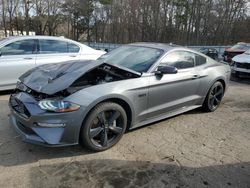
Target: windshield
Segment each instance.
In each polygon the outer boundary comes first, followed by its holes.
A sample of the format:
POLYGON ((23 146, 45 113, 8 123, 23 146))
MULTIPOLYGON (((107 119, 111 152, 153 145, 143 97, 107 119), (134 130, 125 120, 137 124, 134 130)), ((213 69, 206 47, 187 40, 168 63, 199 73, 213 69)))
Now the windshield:
POLYGON ((126 45, 128 46, 123 46, 118 48, 103 56, 99 59, 103 59, 105 63, 113 64, 116 65, 124 67, 140 73, 147 72, 152 65, 156 62, 163 53, 164 52, 163 50, 145 47, 126 45))
POLYGON ((250 49, 250 45, 244 44, 238 44, 234 45, 231 49, 236 50, 246 50, 250 49))

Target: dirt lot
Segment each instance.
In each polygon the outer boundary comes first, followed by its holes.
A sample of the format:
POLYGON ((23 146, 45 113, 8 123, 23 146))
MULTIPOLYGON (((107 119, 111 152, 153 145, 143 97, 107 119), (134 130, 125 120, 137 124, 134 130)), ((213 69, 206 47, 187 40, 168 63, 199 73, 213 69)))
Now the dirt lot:
POLYGON ((246 83, 231 82, 231 86, 227 93, 221 106, 215 113, 203 113, 197 110, 129 132, 123 138, 116 146, 109 150, 101 153, 92 153, 87 151, 79 146, 60 148, 45 148, 24 143, 11 127, 8 121, 8 93, 1 93, 0 98, 0 187, 98 187, 192 187, 250 187, 250 86, 247 80, 246 83))

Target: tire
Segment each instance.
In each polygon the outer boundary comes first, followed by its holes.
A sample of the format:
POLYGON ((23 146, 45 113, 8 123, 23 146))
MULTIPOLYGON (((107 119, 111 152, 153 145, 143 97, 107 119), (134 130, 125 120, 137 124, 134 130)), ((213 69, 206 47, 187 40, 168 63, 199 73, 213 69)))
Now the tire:
POLYGON ((123 135, 126 129, 127 125, 127 116, 125 111, 119 104, 111 102, 105 102, 99 104, 93 108, 87 117, 82 126, 80 134, 80 143, 84 146, 93 151, 103 151, 108 149, 112 147, 119 142, 123 135))
POLYGON ((214 84, 210 89, 206 97, 202 107, 204 111, 208 112, 212 112, 216 110, 219 106, 224 95, 224 88, 221 82, 218 81, 214 83, 214 84))

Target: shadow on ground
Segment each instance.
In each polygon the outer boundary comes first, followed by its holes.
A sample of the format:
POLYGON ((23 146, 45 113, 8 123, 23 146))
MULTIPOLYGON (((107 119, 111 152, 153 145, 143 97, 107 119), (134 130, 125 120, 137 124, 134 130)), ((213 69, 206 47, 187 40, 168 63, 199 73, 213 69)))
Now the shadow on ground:
POLYGON ((43 147, 22 142, 19 136, 15 136, 17 137, 13 137, 13 140, 3 143, 0 147, 0 166, 16 166, 25 164, 29 164, 43 160, 57 159, 59 160, 64 158, 68 158, 87 155, 94 153, 90 151, 89 151, 78 145, 77 146, 73 146, 56 148, 51 148, 43 147))
POLYGON ((170 160, 165 163, 157 163, 133 161, 111 160, 91 160, 89 161, 85 161, 68 163, 64 163, 34 167, 30 170, 30 182, 32 187, 132 187, 158 187, 156 188, 165 187, 211 187, 236 187, 247 188, 250 184, 250 163, 243 163, 213 166, 198 168, 194 168, 179 166, 170 160))

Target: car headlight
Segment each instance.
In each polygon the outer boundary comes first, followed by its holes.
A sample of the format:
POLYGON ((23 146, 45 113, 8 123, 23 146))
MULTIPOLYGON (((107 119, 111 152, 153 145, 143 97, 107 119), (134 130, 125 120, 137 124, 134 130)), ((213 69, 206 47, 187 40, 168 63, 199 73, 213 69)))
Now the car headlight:
POLYGON ((48 111, 57 112, 62 112, 60 113, 66 112, 70 112, 78 110, 81 107, 78 105, 70 102, 59 100, 43 100, 38 103, 38 104, 41 109, 48 111))

